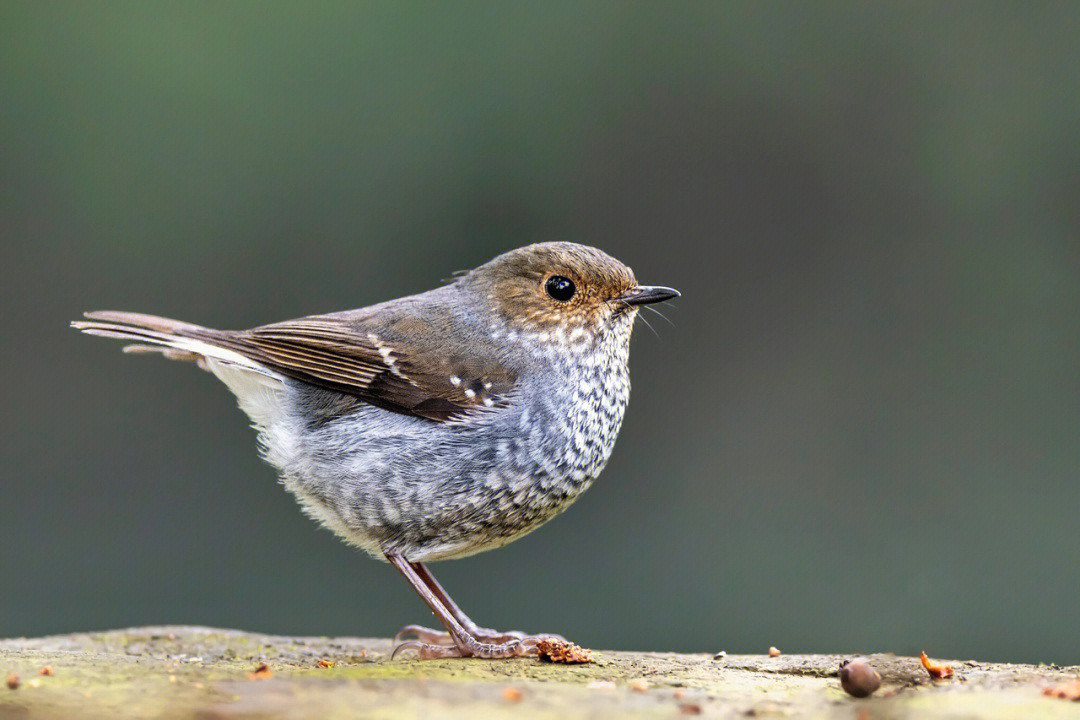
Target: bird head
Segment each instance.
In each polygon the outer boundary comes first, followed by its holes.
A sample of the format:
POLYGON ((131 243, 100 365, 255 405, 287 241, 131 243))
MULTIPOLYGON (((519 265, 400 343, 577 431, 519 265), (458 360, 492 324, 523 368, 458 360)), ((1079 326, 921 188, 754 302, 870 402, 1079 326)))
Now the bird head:
POLYGON ((676 297, 680 294, 671 288, 639 285, 631 269, 613 257, 595 248, 568 242, 550 242, 530 245, 500 255, 462 277, 461 283, 480 295, 512 331, 545 334, 556 337, 577 337, 583 333, 604 334, 623 329, 628 333, 639 306, 676 297))

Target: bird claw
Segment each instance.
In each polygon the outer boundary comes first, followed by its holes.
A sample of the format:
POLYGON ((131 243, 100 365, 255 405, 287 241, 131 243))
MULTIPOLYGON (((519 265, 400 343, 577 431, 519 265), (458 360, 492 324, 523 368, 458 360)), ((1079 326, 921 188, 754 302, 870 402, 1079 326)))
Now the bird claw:
POLYGON ((392 651, 391 656, 392 661, 403 651, 415 650, 417 653, 417 659, 421 660, 462 657, 461 651, 455 646, 438 645, 415 640, 404 642, 396 645, 392 651))
POLYGON ((479 636, 467 636, 457 640, 449 633, 442 633, 420 626, 410 625, 402 628, 395 637, 395 645, 391 654, 391 660, 395 659, 401 652, 416 651, 418 660, 464 657, 475 657, 487 659, 498 659, 537 654, 537 643, 542 640, 556 640, 566 641, 560 635, 550 634, 526 635, 517 631, 504 633, 483 629, 484 634, 479 636), (400 636, 414 634, 426 639, 411 640, 399 642, 400 636))
POLYGON ((453 640, 448 632, 435 630, 419 625, 412 624, 404 626, 398 630, 393 639, 393 643, 396 648, 406 638, 411 636, 421 643, 448 646, 453 645, 453 640))
MULTIPOLYGON (((437 630, 414 624, 404 626, 398 630, 393 639, 394 646, 411 636, 422 643, 446 646, 455 644, 449 632, 437 630)), ((523 631, 510 631, 502 632, 488 628, 468 627, 468 632, 473 638, 482 643, 493 644, 503 644, 515 640, 522 640, 528 637, 523 631)), ((561 636, 553 635, 547 636, 562 639, 561 636)))

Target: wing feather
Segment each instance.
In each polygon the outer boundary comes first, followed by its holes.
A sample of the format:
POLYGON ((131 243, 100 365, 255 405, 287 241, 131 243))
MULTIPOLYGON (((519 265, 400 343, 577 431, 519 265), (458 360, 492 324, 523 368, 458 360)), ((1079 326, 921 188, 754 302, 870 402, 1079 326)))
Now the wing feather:
POLYGON ((373 329, 372 316, 363 311, 306 317, 242 331, 223 331, 138 313, 104 311, 86 314, 87 320, 72 324, 83 332, 135 341, 140 350, 158 350, 188 359, 204 357, 241 364, 266 374, 274 373, 360 399, 383 408, 436 421, 462 420, 505 406, 515 386, 515 375, 496 359, 492 348, 469 347, 469 358, 454 358, 439 350, 440 331, 414 315, 399 316, 385 333, 373 329))
POLYGON ((472 359, 468 362, 458 362, 421 347, 406 337, 385 338, 363 326, 335 316, 312 316, 225 335, 229 348, 248 356, 287 376, 350 395, 386 408, 439 421, 463 419, 504 406, 514 384, 511 373, 497 362, 472 359))

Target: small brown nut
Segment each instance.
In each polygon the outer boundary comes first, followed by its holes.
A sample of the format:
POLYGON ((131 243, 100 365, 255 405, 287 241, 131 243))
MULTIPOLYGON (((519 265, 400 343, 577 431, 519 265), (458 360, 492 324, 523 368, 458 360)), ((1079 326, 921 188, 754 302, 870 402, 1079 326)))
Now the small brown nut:
POLYGON ((20 685, 20 678, 18 674, 12 672, 7 678, 6 683, 8 688, 12 690, 17 689, 20 685))
POLYGON ((866 660, 859 658, 852 660, 841 662, 839 676, 841 685, 845 692, 854 697, 861 698, 868 697, 880 688, 881 682, 880 674, 870 666, 866 660))
POLYGON ((522 700, 524 694, 517 688, 512 686, 508 686, 503 689, 502 694, 503 698, 509 702, 518 702, 522 700))
POLYGON ((778 649, 778 648, 774 646, 770 646, 767 654, 771 657, 777 657, 781 655, 782 651, 778 649))
POLYGON ((54 672, 50 665, 46 665, 39 670, 39 674, 43 676, 53 676, 54 672))

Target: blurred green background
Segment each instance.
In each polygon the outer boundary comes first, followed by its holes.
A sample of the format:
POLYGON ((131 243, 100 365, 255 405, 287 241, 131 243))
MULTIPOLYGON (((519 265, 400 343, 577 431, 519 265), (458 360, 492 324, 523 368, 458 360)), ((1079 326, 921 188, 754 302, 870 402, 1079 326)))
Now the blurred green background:
POLYGON ((633 398, 615 455, 595 487, 545 528, 501 550, 434 568, 462 606, 488 626, 558 632, 591 647, 700 651, 930 651, 938 656, 1077 663, 1080 533, 1080 3, 341 3, 1 3, 0 10, 0 260, 3 270, 0 637, 158 623, 193 623, 292 634, 383 635, 430 616, 393 570, 349 548, 304 517, 256 454, 253 434, 226 389, 191 366, 120 354, 118 344, 79 336, 66 325, 84 309, 135 309, 228 328, 362 305, 423 290, 499 252, 530 242, 563 238, 600 246, 632 266, 641 280, 683 290, 655 335, 639 325, 632 353, 633 398))

